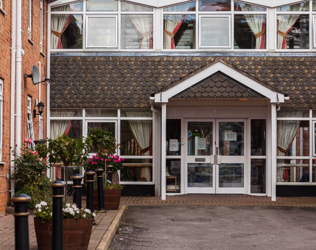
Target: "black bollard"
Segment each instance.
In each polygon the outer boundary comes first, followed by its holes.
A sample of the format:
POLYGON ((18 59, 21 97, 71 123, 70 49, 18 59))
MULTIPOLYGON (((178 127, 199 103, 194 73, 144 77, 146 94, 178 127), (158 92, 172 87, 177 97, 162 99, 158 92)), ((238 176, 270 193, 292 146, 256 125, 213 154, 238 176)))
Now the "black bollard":
POLYGON ((105 212, 104 193, 103 190, 103 175, 104 169, 100 168, 99 168, 94 171, 97 173, 97 178, 98 196, 98 211, 103 212, 105 212))
POLYGON ((14 216, 15 218, 15 249, 18 250, 29 250, 29 236, 28 217, 29 213, 28 212, 28 205, 31 200, 31 198, 25 194, 20 194, 10 199, 12 200, 10 201, 14 204, 15 210, 14 216))
POLYGON ((63 250, 63 215, 62 211, 63 205, 63 196, 64 188, 65 184, 61 181, 55 181, 50 185, 53 191, 52 200, 53 205, 52 212, 52 250, 63 250))
MULTIPOLYGON (((90 209, 92 213, 93 211, 94 213, 94 187, 93 189, 94 182, 94 178, 95 172, 93 170, 89 170, 85 172, 86 176, 87 176, 86 180, 87 184, 87 193, 86 204, 86 208, 90 209)), ((93 224, 95 225, 95 221, 93 224)))
POLYGON ((81 182, 83 178, 84 177, 79 174, 74 174, 76 175, 71 176, 72 181, 73 179, 73 184, 72 188, 74 189, 73 199, 73 203, 75 203, 80 210, 82 207, 82 187, 81 182))

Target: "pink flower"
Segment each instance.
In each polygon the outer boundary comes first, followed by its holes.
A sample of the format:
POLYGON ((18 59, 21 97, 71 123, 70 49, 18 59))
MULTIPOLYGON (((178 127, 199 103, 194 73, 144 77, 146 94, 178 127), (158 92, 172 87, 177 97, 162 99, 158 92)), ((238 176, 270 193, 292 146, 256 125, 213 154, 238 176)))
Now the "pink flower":
POLYGON ((24 142, 28 142, 28 139, 24 139, 24 142))
POLYGON ((100 160, 103 161, 105 159, 101 158, 100 160))
POLYGON ((29 137, 28 141, 30 144, 33 143, 32 139, 30 138, 29 137))
POLYGON ((46 156, 45 158, 46 162, 48 158, 46 156))
POLYGON ((112 160, 110 159, 105 160, 109 162, 112 160))

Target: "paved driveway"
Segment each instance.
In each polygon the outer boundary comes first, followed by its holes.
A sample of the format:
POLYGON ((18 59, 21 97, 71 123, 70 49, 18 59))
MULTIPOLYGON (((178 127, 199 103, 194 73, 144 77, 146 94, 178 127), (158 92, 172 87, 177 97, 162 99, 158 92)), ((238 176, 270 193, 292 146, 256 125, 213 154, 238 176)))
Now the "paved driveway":
POLYGON ((125 213, 119 233, 115 237, 110 248, 111 250, 128 249, 135 249, 140 250, 147 249, 204 249, 239 250, 254 249, 281 250, 294 249, 301 250, 316 249, 316 208, 266 207, 235 207, 211 206, 131 206, 125 213))

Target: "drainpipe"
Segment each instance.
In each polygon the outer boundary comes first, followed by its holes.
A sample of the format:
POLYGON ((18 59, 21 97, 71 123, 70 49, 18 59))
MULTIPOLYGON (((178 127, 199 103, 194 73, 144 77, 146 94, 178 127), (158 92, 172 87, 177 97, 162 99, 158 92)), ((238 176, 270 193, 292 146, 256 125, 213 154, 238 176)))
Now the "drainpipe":
MULTIPOLYGON (((16 1, 14 0, 12 2, 12 33, 11 54, 11 97, 10 118, 10 132, 11 130, 10 137, 10 174, 11 176, 14 172, 14 165, 13 161, 14 157, 12 153, 12 151, 15 147, 14 143, 15 139, 14 127, 15 121, 14 117, 15 105, 15 61, 16 47, 15 49, 16 43, 16 1)), ((12 179, 10 183, 10 187, 11 197, 15 196, 14 195, 14 182, 12 179)))
POLYGON ((16 119, 16 151, 17 155, 19 155, 21 151, 21 104, 22 94, 21 96, 22 88, 22 55, 24 55, 24 51, 22 49, 22 41, 21 37, 22 27, 21 29, 22 17, 21 4, 22 0, 15 0, 17 1, 16 12, 16 64, 16 115, 15 113, 16 119))

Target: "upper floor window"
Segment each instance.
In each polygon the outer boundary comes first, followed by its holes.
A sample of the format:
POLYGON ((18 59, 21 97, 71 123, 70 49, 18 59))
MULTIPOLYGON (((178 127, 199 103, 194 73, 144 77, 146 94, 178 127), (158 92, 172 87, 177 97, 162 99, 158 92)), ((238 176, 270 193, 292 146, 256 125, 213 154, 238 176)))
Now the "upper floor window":
MULTIPOLYGON (((300 3, 291 5, 284 6, 277 8, 277 49, 309 49, 310 47, 310 1, 300 3)), ((313 6, 315 5, 315 1, 313 1, 313 6)))
POLYGON ((201 0, 164 8, 164 49, 266 49, 266 8, 261 7, 229 0, 201 0), (197 26, 199 29, 197 33, 197 26))
POLYGON ((2 159, 2 145, 3 139, 2 141, 3 133, 3 81, 4 80, 0 79, 0 162, 2 159))
POLYGON ((148 7, 114 0, 101 1, 99 0, 91 0, 87 1, 52 8, 51 21, 51 49, 75 49, 92 48, 97 49, 101 48, 110 49, 153 49, 153 9, 148 7))
POLYGON ((42 51, 43 43, 43 29, 44 23, 43 25, 44 19, 43 3, 43 0, 40 0, 40 52, 44 52, 42 51))
POLYGON ((31 39, 32 23, 32 0, 29 0, 28 3, 28 39, 31 39))

